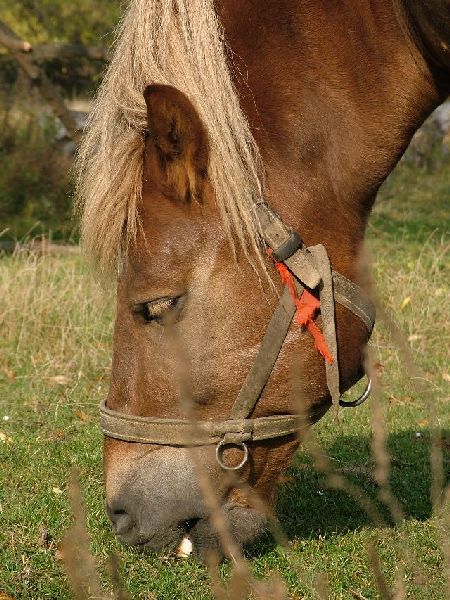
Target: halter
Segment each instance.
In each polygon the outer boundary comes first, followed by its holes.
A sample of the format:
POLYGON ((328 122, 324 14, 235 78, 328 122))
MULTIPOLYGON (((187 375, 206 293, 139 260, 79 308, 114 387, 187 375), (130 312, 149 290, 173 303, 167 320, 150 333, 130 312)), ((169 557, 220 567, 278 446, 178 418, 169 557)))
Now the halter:
POLYGON ((335 301, 349 310, 364 322, 369 337, 373 329, 375 312, 373 304, 361 288, 338 272, 332 270, 326 250, 321 244, 306 248, 297 233, 286 227, 278 215, 263 202, 254 207, 264 240, 277 265, 282 265, 286 270, 288 280, 269 323, 257 354, 232 408, 228 419, 221 421, 191 421, 187 419, 177 419, 133 416, 109 409, 104 400, 100 407, 100 427, 105 436, 129 442, 181 447, 216 445, 216 460, 223 469, 239 469, 246 463, 248 456, 247 442, 284 437, 296 433, 307 425, 305 416, 291 414, 252 418, 250 416, 259 399, 272 371, 298 307, 298 302, 305 290, 316 290, 319 294, 324 347, 326 347, 325 362, 327 384, 334 406, 355 407, 363 403, 370 394, 371 383, 369 378, 365 391, 357 400, 350 402, 340 399, 339 374, 334 307, 335 301), (240 447, 244 455, 239 464, 229 468, 222 461, 223 450, 230 446, 240 447))

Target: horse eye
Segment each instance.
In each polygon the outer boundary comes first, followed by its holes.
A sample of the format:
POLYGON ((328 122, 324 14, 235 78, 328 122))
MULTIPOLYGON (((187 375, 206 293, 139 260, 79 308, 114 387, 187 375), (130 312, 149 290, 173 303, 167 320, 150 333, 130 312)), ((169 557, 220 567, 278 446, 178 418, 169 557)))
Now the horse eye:
POLYGON ((141 312, 146 322, 150 322, 155 321, 161 324, 165 324, 175 322, 175 321, 179 315, 179 310, 181 307, 181 296, 179 297, 169 297, 156 300, 141 305, 141 312))

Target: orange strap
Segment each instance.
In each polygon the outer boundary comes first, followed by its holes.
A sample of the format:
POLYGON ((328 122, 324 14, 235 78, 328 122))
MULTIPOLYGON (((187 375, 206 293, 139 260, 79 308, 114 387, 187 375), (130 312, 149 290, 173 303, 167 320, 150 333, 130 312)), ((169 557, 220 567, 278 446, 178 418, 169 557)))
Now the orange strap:
POLYGON ((288 287, 293 301, 297 308, 296 315, 296 320, 298 324, 306 329, 314 339, 316 349, 322 356, 327 363, 332 364, 333 359, 322 333, 314 321, 316 314, 320 307, 320 301, 305 288, 300 298, 295 285, 294 277, 285 264, 276 260, 273 256, 273 252, 269 248, 268 253, 271 257, 279 274, 281 281, 288 287))

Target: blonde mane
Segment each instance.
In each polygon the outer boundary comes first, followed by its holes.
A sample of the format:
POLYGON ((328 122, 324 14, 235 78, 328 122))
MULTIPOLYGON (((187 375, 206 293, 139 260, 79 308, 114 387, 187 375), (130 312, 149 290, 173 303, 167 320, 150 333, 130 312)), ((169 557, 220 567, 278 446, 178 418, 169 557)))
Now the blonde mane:
POLYGON ((222 28, 214 8, 214 0, 132 0, 118 30, 113 57, 100 88, 81 146, 77 163, 78 186, 77 201, 81 217, 82 240, 86 250, 104 274, 111 274, 117 268, 128 245, 135 237, 138 225, 137 205, 141 196, 144 137, 146 130, 146 109, 143 92, 147 85, 154 83, 169 84, 183 91, 195 106, 208 132, 210 147, 209 177, 215 192, 217 204, 230 239, 238 241, 246 253, 258 247, 258 226, 251 210, 254 202, 263 197, 262 165, 258 149, 240 105, 226 61, 222 28))

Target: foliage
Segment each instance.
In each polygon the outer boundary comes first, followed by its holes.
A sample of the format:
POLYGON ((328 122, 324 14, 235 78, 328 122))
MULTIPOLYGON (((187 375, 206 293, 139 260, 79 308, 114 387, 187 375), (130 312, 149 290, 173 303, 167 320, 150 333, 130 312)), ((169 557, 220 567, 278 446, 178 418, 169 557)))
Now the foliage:
POLYGON ((77 2, 67 2, 67 0, 18 0, 11 2, 3 0, 0 12, 0 18, 20 35, 32 44, 60 42, 99 45, 109 45, 111 38, 111 33, 117 22, 120 13, 121 3, 114 0, 77 0, 77 2))
POLYGON ((39 95, 31 93, 27 99, 16 96, 14 104, 8 106, 6 97, 0 98, 0 219, 3 238, 21 239, 28 234, 34 236, 51 232, 54 238, 70 238, 73 228, 71 213, 72 182, 69 174, 72 158, 62 153, 62 144, 56 138, 61 127, 49 111, 42 107, 39 95))
MULTIPOLYGON (((120 3, 113 0, 103 0, 96 2, 92 0, 80 0, 76 3, 63 0, 22 0, 8 3, 0 8, 0 19, 25 40, 33 45, 58 43, 86 45, 108 48, 113 41, 113 31, 119 18, 120 10, 120 3)), ((46 60, 43 66, 49 79, 70 94, 92 94, 104 69, 104 63, 99 60, 93 60, 80 56, 70 60, 58 58, 46 60)), ((16 63, 4 48, 0 45, 0 83, 7 88, 16 82, 19 71, 16 63)))
MULTIPOLYGON (((62 153, 63 144, 56 139, 62 127, 43 105, 36 88, 30 88, 14 61, 4 49, 0 46, 0 84, 3 89, 0 98, 0 214, 1 223, 0 233, 7 229, 7 237, 20 238, 28 234, 35 236, 50 231, 55 238, 67 238, 72 237, 73 227, 71 212, 72 182, 70 176, 71 158, 62 153)), ((108 47, 112 40, 112 32, 117 22, 121 8, 120 3, 113 0, 80 0, 74 3, 63 0, 20 0, 13 2, 0 0, 0 19, 31 44, 44 44, 60 42, 108 47)), ((69 62, 55 59, 44 64, 45 71, 50 80, 64 91, 66 96, 92 94, 104 67, 103 63, 82 58, 69 62)))

